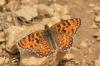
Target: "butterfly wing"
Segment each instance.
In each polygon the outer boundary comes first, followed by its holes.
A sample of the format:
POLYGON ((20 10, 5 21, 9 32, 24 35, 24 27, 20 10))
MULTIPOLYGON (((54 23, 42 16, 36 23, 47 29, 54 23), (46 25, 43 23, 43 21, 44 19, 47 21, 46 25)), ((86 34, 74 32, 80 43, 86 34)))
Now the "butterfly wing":
POLYGON ((53 29, 54 29, 59 32, 65 33, 71 36, 74 35, 81 24, 81 20, 78 18, 73 18, 75 19, 65 20, 50 27, 53 29))
POLYGON ((58 46, 58 50, 61 52, 65 51, 72 46, 73 40, 71 36, 61 33, 57 33, 57 38, 59 42, 57 45, 58 46))
POLYGON ((73 41, 72 36, 75 34, 81 23, 81 20, 77 18, 73 19, 71 19, 69 20, 63 21, 52 26, 51 25, 51 29, 56 30, 54 31, 58 33, 56 33, 57 35, 57 40, 60 42, 58 43, 57 44, 59 51, 64 51, 68 49, 68 48, 72 46, 73 41))
POLYGON ((47 41, 47 39, 43 38, 39 44, 37 48, 37 52, 36 53, 41 57, 47 57, 53 55, 55 53, 55 49, 51 46, 50 45, 47 41))
POLYGON ((48 56, 54 53, 55 51, 52 47, 51 45, 50 47, 47 41, 47 39, 45 39, 44 35, 43 37, 44 30, 40 30, 40 31, 35 32, 27 36, 21 40, 20 41, 18 44, 21 48, 26 49, 31 51, 36 52, 36 54, 42 57, 48 56))

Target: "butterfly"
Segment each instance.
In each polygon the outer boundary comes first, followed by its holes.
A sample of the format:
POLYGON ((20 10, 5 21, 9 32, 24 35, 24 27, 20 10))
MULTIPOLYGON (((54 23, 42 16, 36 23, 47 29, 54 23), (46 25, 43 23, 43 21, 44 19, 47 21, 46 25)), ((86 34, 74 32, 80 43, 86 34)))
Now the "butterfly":
POLYGON ((48 57, 54 54, 56 51, 63 52, 65 51, 72 46, 73 41, 73 37, 72 39, 73 35, 74 35, 81 24, 81 22, 80 18, 73 18, 75 19, 63 20, 61 22, 57 23, 50 27, 49 27, 46 23, 45 28, 44 30, 39 30, 28 35, 22 39, 18 42, 18 46, 24 49, 26 49, 36 53, 38 56, 43 57, 48 57))

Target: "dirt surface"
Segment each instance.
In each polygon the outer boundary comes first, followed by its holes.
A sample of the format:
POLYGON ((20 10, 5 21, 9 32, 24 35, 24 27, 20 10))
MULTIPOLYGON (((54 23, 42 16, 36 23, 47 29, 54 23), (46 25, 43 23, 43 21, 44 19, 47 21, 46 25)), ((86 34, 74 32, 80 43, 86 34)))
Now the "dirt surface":
MULTIPOLYGON (((68 11, 66 19, 79 18, 81 19, 81 25, 78 30, 76 34, 73 38, 74 38, 74 41, 72 46, 68 51, 68 52, 65 56, 56 66, 100 66, 100 1, 98 0, 48 0, 50 1, 44 0, 33 0, 32 2, 28 2, 28 0, 21 0, 23 1, 17 0, 1 0, 0 8, 0 66, 21 66, 20 63, 20 54, 18 50, 16 50, 17 48, 16 46, 13 51, 10 49, 8 48, 12 48, 14 45, 13 41, 18 39, 12 38, 15 37, 14 33, 13 36, 10 34, 14 32, 17 34, 22 31, 20 30, 22 29, 26 29, 26 27, 30 27, 31 26, 37 22, 39 23, 41 20, 41 23, 44 17, 45 19, 49 17, 51 18, 51 17, 50 13, 49 16, 43 15, 46 13, 42 11, 39 17, 36 17, 37 15, 33 9, 34 13, 29 12, 32 14, 35 14, 35 17, 34 15, 28 16, 28 17, 24 15, 20 15, 20 13, 24 13, 24 10, 20 12, 17 11, 20 10, 24 8, 24 6, 28 5, 31 6, 35 6, 36 9, 37 7, 37 5, 42 4, 46 5, 50 7, 53 7, 50 5, 55 4, 59 4, 60 6, 55 7, 58 8, 67 6, 67 10, 64 11, 68 11), (15 3, 17 3, 17 7, 14 11, 15 5, 15 3), (19 27, 20 25, 20 29, 19 27), (11 7, 12 6, 14 7, 11 7), (15 13, 16 12, 18 13, 15 13)), ((60 13, 61 17, 63 15, 65 15, 63 9, 65 8, 62 8, 60 13)), ((26 10, 28 10, 29 7, 27 7, 26 10)), ((19 35, 15 36, 18 37, 18 36, 19 35)), ((40 29, 39 27, 38 29, 40 29)), ((22 66, 24 66, 23 64, 22 66)))

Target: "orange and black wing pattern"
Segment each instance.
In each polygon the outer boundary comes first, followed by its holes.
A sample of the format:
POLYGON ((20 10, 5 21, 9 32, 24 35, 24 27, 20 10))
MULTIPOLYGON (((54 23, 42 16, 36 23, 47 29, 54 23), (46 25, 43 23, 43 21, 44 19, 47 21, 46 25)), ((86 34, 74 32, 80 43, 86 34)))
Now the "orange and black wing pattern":
POLYGON ((46 57, 51 55, 56 51, 50 46, 49 45, 47 41, 47 39, 45 39, 43 35, 44 31, 45 30, 41 30, 36 32, 35 32, 27 36, 21 40, 20 41, 18 44, 21 48, 34 52, 39 56, 42 57, 46 57))
POLYGON ((66 51, 70 46, 71 48, 73 41, 73 37, 72 39, 73 35, 74 35, 81 24, 81 20, 78 18, 73 18, 75 19, 65 20, 59 23, 54 24, 56 25, 51 26, 51 29, 55 30, 55 33, 56 31, 58 41, 59 41, 57 45, 60 52, 61 51, 66 51))

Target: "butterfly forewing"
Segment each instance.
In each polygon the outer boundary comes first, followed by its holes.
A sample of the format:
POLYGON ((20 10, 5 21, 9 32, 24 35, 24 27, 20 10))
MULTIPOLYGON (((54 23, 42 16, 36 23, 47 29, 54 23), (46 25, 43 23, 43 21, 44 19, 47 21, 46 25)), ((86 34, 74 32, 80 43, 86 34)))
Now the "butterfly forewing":
POLYGON ((38 31, 32 33, 20 40, 21 41, 17 44, 24 49, 27 49, 32 51, 36 51, 36 49, 38 45, 38 44, 41 40, 42 36, 41 38, 43 32, 45 31, 42 30, 38 31))
POLYGON ((54 25, 50 27, 53 29, 54 29, 59 32, 66 33, 67 35, 71 35, 71 37, 74 33, 75 34, 81 23, 81 20, 78 18, 74 18, 76 19, 65 20, 61 21, 63 22, 57 23, 54 25))

